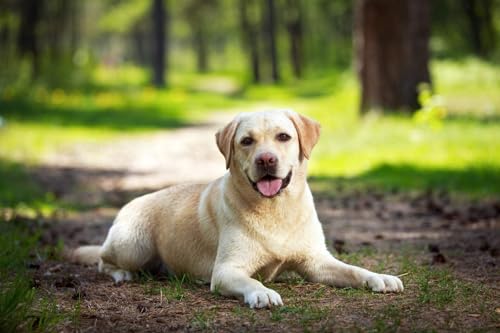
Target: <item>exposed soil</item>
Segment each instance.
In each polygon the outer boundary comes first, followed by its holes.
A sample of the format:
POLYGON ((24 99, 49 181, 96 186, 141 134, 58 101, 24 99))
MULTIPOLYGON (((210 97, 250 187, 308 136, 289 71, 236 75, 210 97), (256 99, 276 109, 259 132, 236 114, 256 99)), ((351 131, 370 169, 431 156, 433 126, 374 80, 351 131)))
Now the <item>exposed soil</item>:
MULTIPOLYGON (((96 267, 84 267, 60 261, 37 262, 33 265, 34 285, 55 297, 61 310, 72 311, 79 306, 80 320, 60 324, 60 331, 104 332, 149 331, 188 331, 209 330, 227 332, 255 331, 264 332, 348 329, 352 330, 409 331, 432 328, 441 331, 468 331, 480 328, 490 332, 499 330, 500 200, 473 201, 453 198, 443 192, 403 193, 385 193, 369 190, 362 192, 347 191, 332 182, 331 186, 338 186, 330 194, 315 193, 317 208, 328 240, 336 253, 353 253, 368 248, 373 250, 373 256, 364 256, 361 263, 374 270, 379 260, 395 257, 408 253, 423 266, 448 267, 458 279, 491 289, 492 299, 475 301, 470 304, 453 304, 442 307, 420 304, 418 286, 409 279, 404 293, 399 295, 374 295, 367 291, 351 295, 348 291, 291 280, 273 285, 283 297, 287 308, 255 311, 247 309, 239 300, 228 299, 210 293, 208 285, 190 284, 170 296, 163 293, 162 285, 174 288, 175 282, 158 277, 116 286, 107 276, 96 273, 96 267)), ((189 127, 158 134, 127 138, 99 145, 91 144, 73 146, 48 157, 43 166, 32 171, 39 183, 59 199, 86 208, 76 213, 58 213, 46 223, 42 241, 53 245, 61 238, 67 247, 102 243, 119 207, 135 196, 181 182, 207 182, 225 173, 224 161, 215 144, 214 133, 227 120, 223 116, 211 123, 196 127, 189 127)), ((383 271, 401 275, 399 264, 388 264, 383 271)))

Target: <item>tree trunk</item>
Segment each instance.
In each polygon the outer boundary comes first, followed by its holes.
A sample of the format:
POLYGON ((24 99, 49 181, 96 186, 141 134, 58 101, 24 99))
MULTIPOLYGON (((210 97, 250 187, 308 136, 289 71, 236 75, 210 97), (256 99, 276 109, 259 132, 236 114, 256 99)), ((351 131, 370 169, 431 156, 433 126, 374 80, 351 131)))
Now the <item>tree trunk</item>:
POLYGON ((167 24, 167 14, 164 3, 164 0, 152 0, 152 13, 153 35, 153 52, 152 56, 153 78, 153 84, 157 87, 164 87, 166 84, 165 76, 166 66, 166 58, 167 54, 166 50, 168 45, 166 32, 167 24))
POLYGON ((205 31, 204 32, 205 27, 199 26, 195 28, 194 39, 195 46, 197 58, 197 68, 198 72, 203 73, 208 71, 208 62, 207 41, 207 37, 205 31))
POLYGON ((46 20, 46 24, 48 24, 50 32, 49 33, 48 46, 50 59, 52 63, 58 62, 62 57, 66 51, 65 44, 65 35, 70 29, 69 21, 71 12, 71 6, 74 1, 70 0, 62 0, 54 2, 50 15, 46 20))
POLYGON ((252 78, 254 83, 259 83, 261 80, 261 70, 259 52, 258 31, 254 25, 250 21, 249 16, 248 9, 249 1, 247 0, 240 0, 240 21, 242 33, 242 38, 244 46, 249 54, 250 65, 252 73, 252 78))
POLYGON ((130 35, 131 41, 133 46, 133 50, 132 54, 136 62, 141 65, 146 65, 149 63, 148 59, 150 58, 150 54, 148 54, 148 47, 150 46, 147 42, 148 31, 145 31, 143 21, 139 21, 132 29, 130 35))
POLYGON ((82 12, 82 7, 80 2, 72 1, 71 6, 70 16, 71 26, 70 43, 71 53, 74 54, 78 50, 80 42, 81 36, 80 37, 81 29, 81 25, 80 16, 82 12))
POLYGON ((21 15, 19 32, 18 37, 18 49, 21 55, 30 57, 32 65, 32 76, 37 77, 40 71, 39 46, 37 33, 36 33, 38 24, 41 16, 41 9, 43 4, 43 0, 24 0, 20 2, 21 15))
POLYGON ((357 0, 355 10, 355 34, 354 38, 358 75, 361 82, 361 111, 365 112, 371 109, 396 110, 412 111, 418 107, 418 85, 423 82, 431 82, 428 67, 429 53, 428 44, 430 32, 430 0, 357 0))
POLYGON ((290 58, 294 75, 297 79, 298 78, 302 77, 303 67, 303 33, 301 11, 300 4, 300 0, 288 0, 287 3, 287 28, 289 37, 290 51, 290 58))
POLYGON ((468 20, 470 29, 470 38, 473 50, 478 56, 484 57, 489 55, 495 47, 495 35, 492 11, 493 13, 493 5, 491 0, 462 0, 463 8, 468 20))
POLYGON ((271 78, 274 83, 280 80, 280 75, 279 71, 277 50, 276 39, 276 25, 275 4, 274 0, 265 0, 266 4, 264 12, 265 21, 264 22, 264 37, 266 40, 266 54, 270 57, 271 73, 271 78))

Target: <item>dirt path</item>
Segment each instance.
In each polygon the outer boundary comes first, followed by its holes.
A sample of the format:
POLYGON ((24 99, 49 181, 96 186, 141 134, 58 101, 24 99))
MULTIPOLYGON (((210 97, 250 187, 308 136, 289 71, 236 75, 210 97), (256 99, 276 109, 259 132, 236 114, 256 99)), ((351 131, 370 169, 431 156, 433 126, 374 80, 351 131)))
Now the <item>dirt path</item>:
MULTIPOLYGON (((416 278, 407 280, 407 290, 404 295, 374 295, 362 292, 353 296, 334 289, 295 281, 275 286, 289 306, 281 310, 249 311, 236 300, 224 299, 209 293, 208 286, 195 284, 183 285, 177 282, 145 279, 126 285, 116 286, 105 276, 96 273, 94 267, 84 267, 50 261, 41 263, 36 272, 36 283, 55 296, 61 308, 72 312, 78 304, 81 322, 62 324, 62 331, 194 331, 203 330, 226 331, 297 331, 342 328, 367 330, 382 324, 387 329, 401 327, 403 331, 428 328, 443 330, 483 328, 487 330, 498 328, 498 315, 492 314, 500 304, 490 305, 485 315, 475 308, 470 310, 460 304, 442 309, 418 307, 420 288, 416 278), (412 320, 385 314, 388 304, 396 306, 402 314, 413 314, 412 320), (473 316, 462 315, 460 311, 472 311, 473 316)), ((410 253, 413 259, 426 267, 448 267, 463 281, 474 281, 492 290, 493 296, 499 296, 500 201, 459 201, 452 199, 445 193, 382 193, 375 191, 349 192, 337 187, 334 196, 315 192, 317 208, 328 241, 337 253, 342 253, 345 260, 358 260, 360 264, 391 273, 400 273, 403 265, 390 259, 410 253), (357 251, 365 254, 357 258, 357 251)), ((50 224, 43 236, 46 242, 54 243, 61 238, 68 247, 102 242, 118 208, 137 195, 182 182, 207 182, 225 173, 224 161, 215 144, 214 132, 229 120, 228 115, 220 115, 204 125, 121 139, 103 144, 85 144, 69 147, 45 159, 43 167, 34 171, 35 178, 59 199, 86 208, 76 213, 59 215, 50 224)))

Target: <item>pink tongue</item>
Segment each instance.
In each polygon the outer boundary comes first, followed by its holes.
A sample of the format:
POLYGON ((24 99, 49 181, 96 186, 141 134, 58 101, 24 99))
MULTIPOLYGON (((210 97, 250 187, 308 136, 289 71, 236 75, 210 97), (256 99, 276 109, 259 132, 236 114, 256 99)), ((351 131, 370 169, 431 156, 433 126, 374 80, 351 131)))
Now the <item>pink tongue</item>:
POLYGON ((282 180, 280 179, 274 179, 272 180, 261 180, 257 183, 257 187, 260 193, 268 198, 277 194, 281 188, 282 184, 282 180))

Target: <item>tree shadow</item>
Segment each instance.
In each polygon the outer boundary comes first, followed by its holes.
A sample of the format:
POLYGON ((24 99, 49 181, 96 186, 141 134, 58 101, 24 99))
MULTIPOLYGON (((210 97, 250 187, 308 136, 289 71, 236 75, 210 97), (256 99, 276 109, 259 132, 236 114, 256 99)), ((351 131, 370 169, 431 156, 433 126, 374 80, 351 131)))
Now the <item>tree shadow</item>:
MULTIPOLYGON (((143 194, 154 191, 160 188, 147 188, 128 190, 121 190, 119 185, 121 180, 132 173, 128 170, 55 166, 28 166, 0 158, 0 208, 5 207, 20 209, 28 208, 37 211, 49 207, 54 209, 63 208, 68 208, 79 211, 97 207, 114 207, 119 208, 134 198, 143 194)), ((172 184, 160 184, 159 187, 164 187, 172 184)), ((135 171, 134 175, 139 174, 135 171)))
POLYGON ((451 121, 459 123, 470 123, 482 125, 487 125, 492 124, 496 125, 500 123, 500 114, 482 114, 466 113, 464 114, 452 114, 447 116, 446 119, 447 121, 451 121))
POLYGON ((460 169, 442 168, 425 168, 408 164, 382 164, 363 173, 357 176, 348 178, 344 177, 327 177, 321 176, 315 177, 311 177, 310 181, 315 186, 319 188, 335 188, 336 185, 341 184, 353 187, 376 187, 385 190, 391 190, 395 189, 400 190, 441 190, 448 191, 459 194, 485 196, 494 196, 500 194, 500 169, 494 166, 482 165, 460 169))

